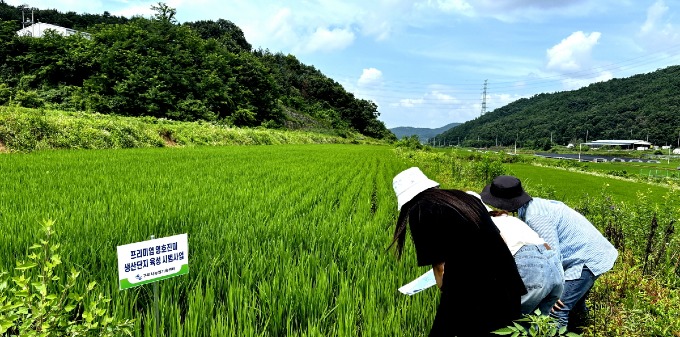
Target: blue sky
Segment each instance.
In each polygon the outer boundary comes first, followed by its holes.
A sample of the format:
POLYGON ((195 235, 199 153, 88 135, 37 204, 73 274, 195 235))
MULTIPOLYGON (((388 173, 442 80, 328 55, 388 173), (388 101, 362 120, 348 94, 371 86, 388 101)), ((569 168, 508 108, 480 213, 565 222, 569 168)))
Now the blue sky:
MULTIPOLYGON (((483 91, 486 80, 486 110, 491 111, 517 99, 538 94, 575 89, 595 82, 649 72, 680 63, 680 0, 332 0, 262 1, 256 0, 175 0, 164 2, 177 10, 179 22, 226 19, 239 26, 253 47, 294 55, 303 63, 315 67, 361 98, 369 99, 378 104, 381 120, 390 128, 401 126, 436 128, 454 122, 464 122, 479 117, 482 112, 483 91)), ((111 0, 4 0, 13 6, 24 4, 43 9, 99 14, 107 11, 114 15, 151 17, 151 7, 159 1, 111 0)))

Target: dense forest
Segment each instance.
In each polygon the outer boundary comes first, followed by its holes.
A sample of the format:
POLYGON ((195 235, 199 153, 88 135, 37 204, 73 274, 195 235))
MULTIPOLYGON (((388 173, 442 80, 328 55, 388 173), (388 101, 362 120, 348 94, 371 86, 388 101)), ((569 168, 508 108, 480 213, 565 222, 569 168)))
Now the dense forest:
POLYGON ((294 56, 252 48, 239 27, 227 20, 177 23, 176 10, 161 2, 152 7, 155 13, 152 18, 136 17, 128 18, 112 16, 107 11, 100 15, 14 7, 0 1, 0 104, 71 111, 86 111, 127 116, 149 116, 185 121, 203 120, 238 126, 299 129, 328 131, 342 135, 348 132, 357 132, 373 138, 394 140, 394 136, 378 118, 377 104, 357 97, 312 66, 304 65, 294 56), (48 23, 88 33, 66 37, 50 31, 42 38, 18 36, 16 32, 22 28, 22 21, 31 18, 38 22, 48 23))
POLYGON ((459 144, 467 146, 484 147, 499 145, 513 145, 516 141, 518 146, 539 149, 548 149, 554 144, 563 145, 601 139, 635 139, 648 141, 657 146, 665 145, 680 146, 680 66, 673 66, 644 74, 592 84, 578 90, 536 95, 532 97, 518 100, 449 130, 441 135, 450 144, 459 144))

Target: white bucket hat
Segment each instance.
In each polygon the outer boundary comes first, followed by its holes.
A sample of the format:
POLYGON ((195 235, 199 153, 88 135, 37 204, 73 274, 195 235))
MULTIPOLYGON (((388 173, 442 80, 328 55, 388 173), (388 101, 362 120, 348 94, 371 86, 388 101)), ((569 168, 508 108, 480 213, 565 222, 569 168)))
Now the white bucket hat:
POLYGON ((424 173, 418 167, 412 167, 401 172, 394 177, 393 182, 393 188, 396 194, 398 201, 398 208, 399 210, 408 202, 421 192, 430 188, 439 186, 440 184, 426 177, 424 173))
POLYGON ((485 207, 487 211, 487 212, 491 212, 492 210, 489 206, 484 203, 480 195, 480 194, 477 193, 473 191, 466 191, 466 193, 467 193, 474 196, 480 200, 485 207))

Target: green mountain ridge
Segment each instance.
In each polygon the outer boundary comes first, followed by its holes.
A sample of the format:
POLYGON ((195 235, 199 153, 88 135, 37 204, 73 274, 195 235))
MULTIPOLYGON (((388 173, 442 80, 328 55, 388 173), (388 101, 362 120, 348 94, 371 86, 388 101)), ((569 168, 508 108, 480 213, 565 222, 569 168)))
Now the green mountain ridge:
POLYGON ((404 137, 408 137, 414 135, 418 136, 421 142, 425 142, 430 139, 448 130, 461 124, 462 123, 451 123, 442 127, 436 128, 425 128, 411 127, 405 126, 392 128, 388 129, 399 139, 404 137))
POLYGON ((647 140, 655 145, 669 145, 678 146, 680 141, 680 66, 676 65, 645 74, 640 74, 625 78, 616 78, 608 81, 595 83, 577 90, 552 93, 542 93, 529 98, 523 98, 462 124, 443 133, 442 137, 449 142, 460 140, 462 146, 489 147, 497 145, 508 146, 517 142, 517 146, 522 147, 547 149, 556 144, 563 145, 601 139, 632 139, 647 140))

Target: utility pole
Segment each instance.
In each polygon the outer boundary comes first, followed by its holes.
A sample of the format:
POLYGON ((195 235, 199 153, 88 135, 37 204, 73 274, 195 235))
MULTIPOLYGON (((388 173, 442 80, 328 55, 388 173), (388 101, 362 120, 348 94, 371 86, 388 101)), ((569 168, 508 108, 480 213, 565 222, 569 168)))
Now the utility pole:
POLYGON ((26 27, 26 21, 27 23, 25 16, 25 11, 28 7, 28 4, 23 4, 23 5, 19 7, 21 7, 22 15, 22 29, 26 27))
POLYGON ((489 80, 485 80, 484 82, 482 98, 482 103, 480 116, 484 115, 486 112, 487 107, 486 103, 487 93, 487 81, 489 80))

